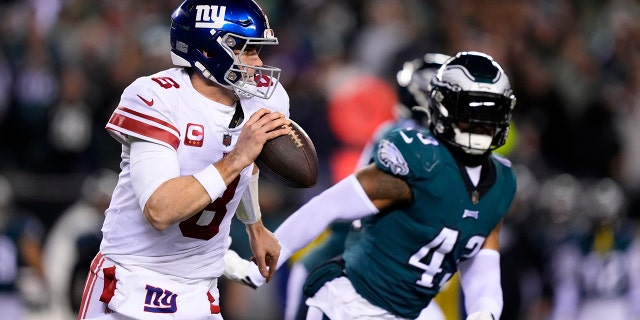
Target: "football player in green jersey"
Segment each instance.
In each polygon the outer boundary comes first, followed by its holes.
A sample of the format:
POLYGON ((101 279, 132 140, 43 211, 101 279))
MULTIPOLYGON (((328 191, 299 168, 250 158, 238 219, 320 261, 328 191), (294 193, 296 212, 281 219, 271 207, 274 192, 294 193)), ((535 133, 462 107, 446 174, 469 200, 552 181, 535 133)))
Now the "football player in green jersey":
MULTIPOLYGON (((507 76, 499 64, 486 54, 471 51, 459 53, 445 62, 432 79, 428 105, 425 109, 428 129, 397 129, 386 133, 375 147, 371 164, 362 168, 312 199, 291 215, 275 232, 281 246, 280 266, 295 252, 312 241, 333 221, 362 219, 362 227, 357 242, 347 248, 342 258, 327 262, 310 273, 304 287, 309 309, 306 319, 344 319, 365 318, 388 319, 414 319, 425 308, 453 274, 459 271, 468 320, 500 319, 503 304, 500 280, 499 232, 502 220, 512 203, 516 190, 515 174, 509 161, 491 152, 506 142, 516 100, 507 76)), ((255 265, 236 266, 236 273, 246 272, 246 281, 262 281, 255 265)))
MULTIPOLYGON (((373 157, 372 150, 386 132, 400 128, 420 128, 427 124, 424 120, 426 113, 420 110, 413 110, 415 106, 427 106, 431 79, 435 73, 450 56, 438 53, 427 53, 422 56, 405 62, 396 75, 396 92, 399 100, 395 108, 396 120, 383 123, 374 134, 370 142, 363 150, 357 168, 368 165, 373 157)), ((345 249, 345 242, 355 241, 362 222, 358 221, 341 221, 332 223, 328 237, 319 244, 309 249, 300 260, 295 262, 291 267, 287 283, 285 320, 304 318, 307 309, 304 303, 302 285, 307 277, 308 273, 323 262, 342 254, 345 249)), ((424 311, 418 319, 424 319, 433 320, 444 319, 444 315, 436 303, 431 303, 429 309, 424 311)))

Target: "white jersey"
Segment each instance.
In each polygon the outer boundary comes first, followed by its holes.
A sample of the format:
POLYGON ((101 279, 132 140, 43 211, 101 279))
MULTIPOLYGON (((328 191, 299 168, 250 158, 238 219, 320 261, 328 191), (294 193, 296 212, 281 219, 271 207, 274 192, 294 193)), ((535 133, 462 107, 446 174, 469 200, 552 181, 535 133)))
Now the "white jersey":
POLYGON ((173 68, 148 76, 139 78, 124 90, 119 105, 105 127, 122 145, 121 173, 102 227, 103 237, 100 250, 104 257, 120 265, 132 264, 161 273, 192 279, 213 278, 223 274, 225 251, 231 222, 242 195, 251 178, 253 166, 246 167, 237 179, 232 182, 221 196, 199 213, 162 231, 155 230, 147 221, 133 191, 130 172, 129 136, 163 145, 175 151, 179 160, 181 176, 191 175, 218 161, 235 147, 239 135, 245 122, 255 112, 262 107, 281 112, 289 118, 289 97, 280 83, 269 100, 258 98, 241 98, 240 102, 245 119, 234 128, 229 128, 235 109, 215 102, 203 96, 195 90, 185 69, 173 68))

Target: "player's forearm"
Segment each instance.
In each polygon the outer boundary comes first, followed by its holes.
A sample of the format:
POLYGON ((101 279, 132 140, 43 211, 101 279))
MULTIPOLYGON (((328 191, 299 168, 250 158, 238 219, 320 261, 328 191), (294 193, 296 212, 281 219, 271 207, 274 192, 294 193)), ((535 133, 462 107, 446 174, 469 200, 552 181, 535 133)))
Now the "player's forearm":
POLYGON ((499 319, 503 308, 503 300, 502 296, 499 245, 499 233, 502 225, 502 221, 500 221, 486 239, 480 251, 472 258, 466 261, 460 263, 459 267, 461 279, 462 288, 465 293, 465 308, 469 315, 467 320, 484 319, 492 318, 499 319))
POLYGON ((241 171, 252 163, 253 163, 254 159, 251 159, 238 152, 233 151, 219 161, 214 164, 215 169, 216 168, 226 185, 228 185, 239 175, 241 171))
POLYGON ((502 225, 502 221, 500 221, 494 228, 486 239, 482 247, 482 249, 489 249, 494 250, 499 252, 499 236, 502 225))
POLYGON ((252 224, 246 224, 246 231, 250 239, 256 239, 260 233, 265 231, 266 229, 264 226, 263 222, 260 220, 252 224))
POLYGON ((184 176, 171 179, 167 181, 158 187, 147 201, 144 207, 144 214, 151 225, 158 230, 163 230, 176 223, 190 217, 204 209, 211 202, 211 198, 199 181, 192 176, 184 176))
POLYGON ((238 219, 242 221, 246 225, 250 225, 255 223, 261 220, 261 212, 259 204, 259 171, 257 167, 258 166, 254 166, 253 173, 250 181, 248 186, 243 193, 241 202, 242 204, 236 211, 236 215, 238 219))
MULTIPOLYGON (((277 268, 286 262, 294 253, 313 241, 335 220, 354 220, 375 214, 378 210, 367 196, 355 177, 351 175, 309 201, 290 216, 273 232, 280 243, 281 248, 277 268)), ((252 265, 248 275, 257 286, 263 285, 264 280, 260 275, 256 267, 252 265)))
POLYGON ((481 249, 477 255, 470 259, 460 263, 459 269, 462 289, 465 295, 465 307, 468 314, 481 313, 490 313, 494 319, 499 319, 502 313, 503 303, 500 273, 500 256, 498 251, 490 249, 481 249))
POLYGON ((227 187, 220 176, 212 165, 206 168, 192 176, 180 176, 180 165, 175 150, 162 145, 134 138, 131 138, 130 153, 130 176, 132 187, 146 218, 155 229, 162 230, 175 223, 191 216, 200 211, 214 199, 218 198, 227 187), (212 196, 208 191, 216 194, 212 196))
POLYGON ((355 177, 351 175, 311 200, 296 211, 276 229, 275 234, 282 246, 281 261, 285 261, 291 256, 285 256, 286 253, 292 254, 306 246, 319 236, 334 220, 354 220, 375 214, 378 210, 367 196, 355 177))

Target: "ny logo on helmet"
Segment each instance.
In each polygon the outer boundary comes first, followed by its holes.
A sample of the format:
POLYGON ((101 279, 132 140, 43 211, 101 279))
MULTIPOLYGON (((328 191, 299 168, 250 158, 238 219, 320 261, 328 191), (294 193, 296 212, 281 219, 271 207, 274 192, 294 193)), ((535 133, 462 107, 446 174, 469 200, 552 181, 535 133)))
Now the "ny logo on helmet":
POLYGON ((226 6, 208 5, 197 5, 196 8, 197 11, 196 16, 196 21, 195 28, 221 28, 224 23, 224 19, 226 11, 226 6))

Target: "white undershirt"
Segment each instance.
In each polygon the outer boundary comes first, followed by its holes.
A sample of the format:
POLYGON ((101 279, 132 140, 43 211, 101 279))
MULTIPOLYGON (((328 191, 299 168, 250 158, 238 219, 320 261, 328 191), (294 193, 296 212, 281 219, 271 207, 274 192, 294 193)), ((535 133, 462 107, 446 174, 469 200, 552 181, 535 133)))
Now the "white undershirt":
POLYGON ((213 103, 212 104, 216 110, 217 109, 220 113, 219 115, 222 123, 224 123, 229 124, 231 121, 234 115, 236 110, 235 105, 231 107, 212 101, 213 103))
POLYGON ((475 167, 465 167, 469 177, 474 186, 477 186, 480 178, 481 168, 482 170, 482 165, 475 167))
POLYGON ((175 151, 166 146, 132 137, 129 137, 131 145, 130 152, 132 161, 130 167, 132 186, 135 194, 139 200, 140 208, 144 208, 147 201, 155 190, 164 182, 180 175, 180 171, 179 162, 175 151))

